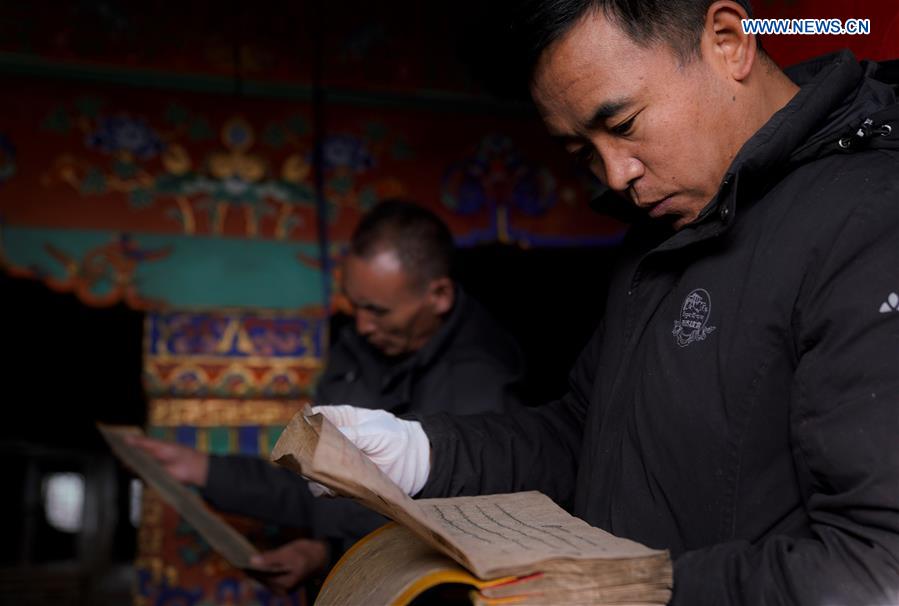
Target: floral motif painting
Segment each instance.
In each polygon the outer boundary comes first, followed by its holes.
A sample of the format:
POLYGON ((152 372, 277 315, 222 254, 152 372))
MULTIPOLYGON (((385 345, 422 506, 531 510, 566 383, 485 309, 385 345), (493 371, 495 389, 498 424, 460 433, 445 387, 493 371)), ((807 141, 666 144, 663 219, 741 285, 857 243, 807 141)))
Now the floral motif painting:
POLYGON ((606 245, 620 240, 623 226, 588 209, 596 184, 547 144, 542 129, 530 115, 471 115, 461 122, 444 109, 330 104, 320 126, 313 125, 311 105, 300 101, 253 98, 236 99, 223 106, 215 95, 151 91, 21 80, 20 93, 0 100, 3 115, 18 116, 0 129, 0 262, 12 273, 44 280, 55 289, 73 291, 89 304, 106 305, 122 300, 143 309, 185 308, 198 309, 233 308, 315 310, 330 306, 333 252, 345 245, 361 215, 381 198, 402 197, 427 205, 447 221, 461 246, 500 241, 530 246, 606 245))

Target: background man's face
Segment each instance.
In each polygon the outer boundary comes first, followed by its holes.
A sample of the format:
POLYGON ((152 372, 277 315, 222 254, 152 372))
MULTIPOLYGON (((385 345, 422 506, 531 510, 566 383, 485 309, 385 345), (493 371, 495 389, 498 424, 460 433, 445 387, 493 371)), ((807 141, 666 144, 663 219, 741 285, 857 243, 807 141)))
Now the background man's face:
POLYGON ((543 53, 536 67, 531 93, 551 134, 561 140, 568 152, 582 160, 601 181, 655 218, 666 217, 678 229, 696 218, 717 191, 726 170, 742 142, 735 140, 728 110, 733 100, 725 78, 701 56, 682 66, 670 47, 659 42, 642 48, 601 14, 589 14, 543 53))
POLYGON ((396 356, 412 352, 421 348, 439 327, 440 318, 431 305, 426 289, 417 285, 404 269, 394 251, 385 249, 366 259, 352 254, 346 259, 343 275, 343 291, 353 306, 357 332, 373 346, 389 356, 396 356))

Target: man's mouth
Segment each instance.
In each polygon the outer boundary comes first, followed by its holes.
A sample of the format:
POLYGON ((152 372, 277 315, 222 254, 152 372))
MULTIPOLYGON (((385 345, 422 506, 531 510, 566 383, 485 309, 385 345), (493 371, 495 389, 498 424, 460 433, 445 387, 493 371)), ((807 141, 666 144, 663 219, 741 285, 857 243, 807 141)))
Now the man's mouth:
POLYGON ((396 344, 395 342, 389 338, 382 337, 377 339, 369 339, 369 344, 379 350, 383 352, 387 352, 395 348, 396 344))
POLYGON ((648 204, 640 205, 643 209, 648 211, 648 215, 652 218, 658 218, 670 213, 672 209, 674 196, 670 195, 648 204))

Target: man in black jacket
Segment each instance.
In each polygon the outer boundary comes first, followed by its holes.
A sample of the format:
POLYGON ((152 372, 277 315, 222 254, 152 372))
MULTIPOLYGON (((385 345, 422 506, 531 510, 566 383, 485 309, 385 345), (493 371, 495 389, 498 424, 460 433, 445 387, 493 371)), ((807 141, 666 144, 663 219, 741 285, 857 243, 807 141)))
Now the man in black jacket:
MULTIPOLYGON (((524 362, 515 342, 496 325, 485 310, 449 277, 454 244, 449 230, 435 214, 411 203, 388 200, 368 213, 356 228, 344 266, 342 291, 352 305, 354 323, 343 326, 330 350, 324 372, 316 387, 316 403, 350 404, 402 414, 447 412, 461 415, 486 412, 504 413, 518 407, 518 388, 523 375, 524 362)), ((313 574, 322 572, 347 546, 385 522, 382 517, 346 499, 313 500, 304 479, 257 458, 236 456, 210 456, 185 447, 150 439, 136 439, 132 442, 159 459, 178 480, 201 487, 203 496, 221 510, 253 516, 277 524, 310 528, 314 538, 298 540, 264 554, 253 564, 285 571, 265 580, 274 587, 286 590, 313 574)))
MULTIPOLYGON (((899 604, 899 191, 899 104, 883 69, 840 52, 782 72, 741 28, 747 7, 732 1, 559 0, 534 3, 512 31, 531 43, 531 93, 550 132, 637 212, 610 286, 604 320, 570 375, 570 393, 550 405, 509 415, 425 416, 417 422, 390 420, 386 414, 323 406, 321 410, 355 437, 357 424, 380 427, 376 441, 369 430, 357 444, 409 492, 423 498, 540 489, 592 524, 655 547, 669 549, 674 559, 673 605, 778 604, 899 604), (407 442, 397 450, 393 434, 407 442)), ((611 197, 600 204, 622 205, 611 197)))

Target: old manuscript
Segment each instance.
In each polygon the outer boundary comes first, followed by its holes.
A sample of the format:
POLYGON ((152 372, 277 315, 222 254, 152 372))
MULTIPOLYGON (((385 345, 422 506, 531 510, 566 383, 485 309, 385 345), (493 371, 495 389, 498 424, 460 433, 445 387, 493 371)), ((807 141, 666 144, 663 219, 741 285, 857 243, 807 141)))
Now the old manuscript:
POLYGON ((404 604, 429 587, 440 583, 461 582, 474 586, 473 601, 486 604, 514 598, 516 603, 663 604, 670 598, 671 568, 668 554, 610 534, 570 515, 540 492, 533 492, 413 501, 326 419, 307 408, 292 419, 272 452, 272 460, 361 503, 395 521, 398 525, 385 527, 359 542, 338 564, 319 596, 320 604, 365 603, 404 604))
POLYGON ((251 557, 258 552, 248 540, 209 509, 197 493, 176 480, 154 459, 144 451, 129 445, 125 440, 126 435, 143 435, 143 431, 137 426, 117 426, 98 424, 97 427, 110 446, 115 455, 150 486, 158 492, 161 498, 176 510, 206 541, 212 548, 220 554, 234 567, 247 570, 253 569, 249 562, 251 557))

